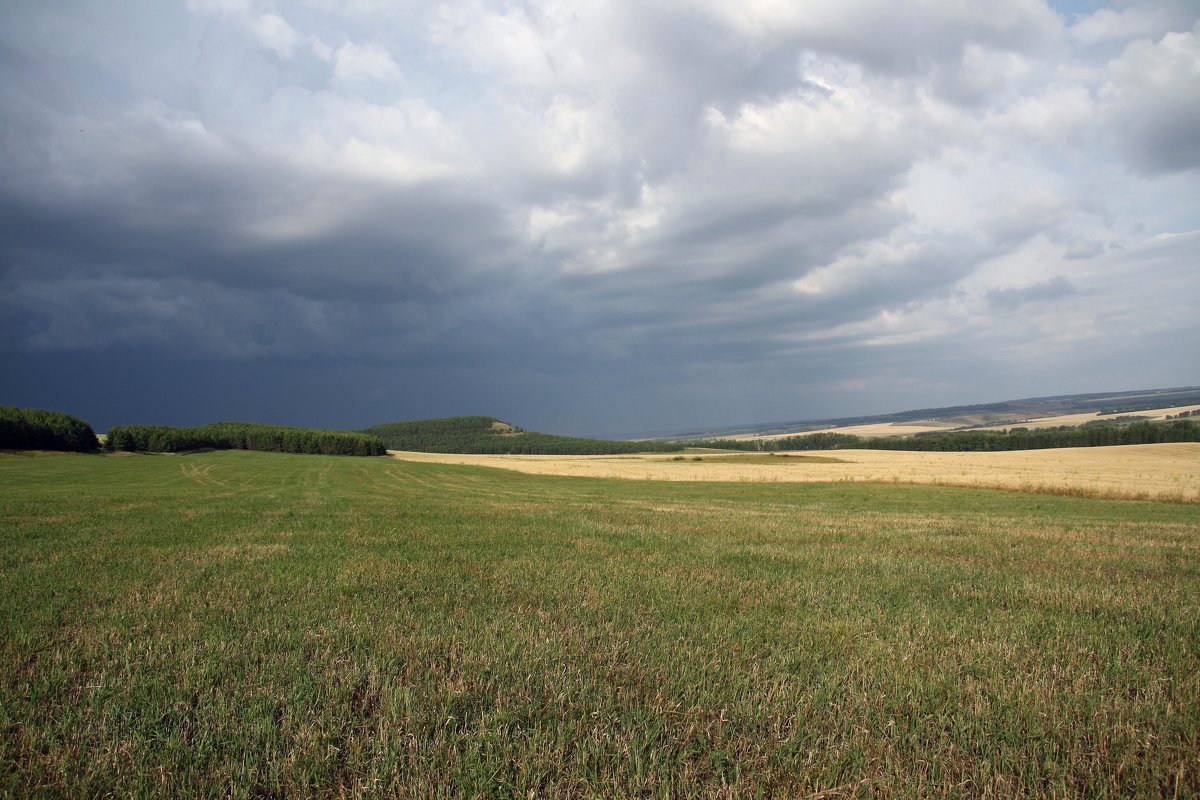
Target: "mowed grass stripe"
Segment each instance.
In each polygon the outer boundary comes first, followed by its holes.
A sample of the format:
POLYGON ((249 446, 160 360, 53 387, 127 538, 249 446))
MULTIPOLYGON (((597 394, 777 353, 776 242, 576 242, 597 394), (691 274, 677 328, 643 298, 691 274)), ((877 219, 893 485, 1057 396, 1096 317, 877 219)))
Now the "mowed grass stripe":
POLYGON ((1076 796, 1193 795, 1200 791, 1200 507, 1105 501, 950 488, 899 486, 659 483, 532 476, 497 470, 388 460, 224 452, 184 456, 0 458, 0 743, 0 791, 10 795, 307 796, 779 796, 1076 796))

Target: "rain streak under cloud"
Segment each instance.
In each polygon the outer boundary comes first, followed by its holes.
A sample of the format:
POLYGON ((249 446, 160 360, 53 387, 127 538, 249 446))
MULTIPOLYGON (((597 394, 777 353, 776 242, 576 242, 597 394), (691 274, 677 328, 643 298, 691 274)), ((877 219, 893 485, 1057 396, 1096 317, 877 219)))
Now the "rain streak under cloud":
POLYGON ((530 429, 601 435, 877 412, 1033 395, 1200 383, 1200 16, 1193 2, 1096 3, 830 2, 461 2, 146 0, 142 2, 3 3, 0 55, 0 402, 66 409, 97 425, 239 419, 340 427, 459 413, 495 414, 530 429))

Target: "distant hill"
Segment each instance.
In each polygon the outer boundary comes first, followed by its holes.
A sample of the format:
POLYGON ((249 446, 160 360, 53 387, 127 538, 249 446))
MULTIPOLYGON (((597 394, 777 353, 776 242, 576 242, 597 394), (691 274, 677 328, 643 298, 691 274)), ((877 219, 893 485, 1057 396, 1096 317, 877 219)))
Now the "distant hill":
POLYGON ((1200 386, 1053 396, 1003 401, 991 403, 912 410, 880 415, 752 424, 702 431, 681 432, 656 438, 676 440, 693 440, 732 437, 764 437, 872 425, 910 425, 927 421, 944 430, 963 430, 997 425, 1012 424, 1018 425, 1032 419, 1091 413, 1106 415, 1130 414, 1145 410, 1194 405, 1200 405, 1200 386))
POLYGON ((526 431, 493 417, 481 416, 461 416, 444 418, 384 423, 359 431, 380 438, 389 450, 470 454, 601 455, 643 452, 673 452, 682 449, 682 445, 666 442, 603 440, 572 437, 526 431))

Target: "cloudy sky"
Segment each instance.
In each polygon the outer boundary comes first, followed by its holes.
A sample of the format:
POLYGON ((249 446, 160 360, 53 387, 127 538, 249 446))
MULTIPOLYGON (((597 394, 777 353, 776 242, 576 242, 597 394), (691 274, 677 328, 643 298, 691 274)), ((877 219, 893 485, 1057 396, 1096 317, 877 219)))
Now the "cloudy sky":
POLYGON ((1200 384, 1200 10, 1194 0, 1101 3, 1030 0, 615 0, 435 2, 416 0, 0 0, 0 403, 66 409, 97 426, 142 422, 191 424, 230 419, 341 427, 468 412, 495 415, 532 430, 604 435, 872 413, 1024 396, 1200 384))

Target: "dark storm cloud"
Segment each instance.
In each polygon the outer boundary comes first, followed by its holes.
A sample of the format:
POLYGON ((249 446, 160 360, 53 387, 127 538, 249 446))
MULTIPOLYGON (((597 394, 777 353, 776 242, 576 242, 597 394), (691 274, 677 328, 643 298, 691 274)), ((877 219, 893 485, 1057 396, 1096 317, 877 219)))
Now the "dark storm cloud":
MULTIPOLYGON (((393 15, 365 2, 341 6, 228 0, 179 3, 15 5, 0 39, 0 356, 23 380, 7 401, 44 403, 58 394, 87 402, 87 390, 60 379, 63 369, 97 382, 115 358, 129 392, 95 400, 110 423, 135 421, 118 413, 122 403, 159 422, 154 403, 174 403, 180 421, 246 416, 328 426, 443 413, 507 413, 520 425, 586 433, 893 410, 893 404, 996 399, 968 392, 988 369, 1054 376, 1053 363, 1095 351, 1109 335, 1098 310, 1115 315, 1128 340, 1194 339, 1197 286, 1186 243, 1160 235, 1199 228, 1194 189, 1195 27, 1178 27, 1175 5, 1102 53, 1072 42, 1111 35, 1098 15, 1068 21, 1034 0, 1014 0, 983 13, 928 3, 688 4, 682 6, 410 3, 393 15), (1152 315, 1129 271, 1173 276, 1174 292, 1152 315), (1024 328, 1007 319, 1019 307, 1024 328)), ((1121 384, 1161 382, 1135 358, 1121 384)), ((1031 387, 1029 393, 1086 389, 1091 384, 1031 387)))

